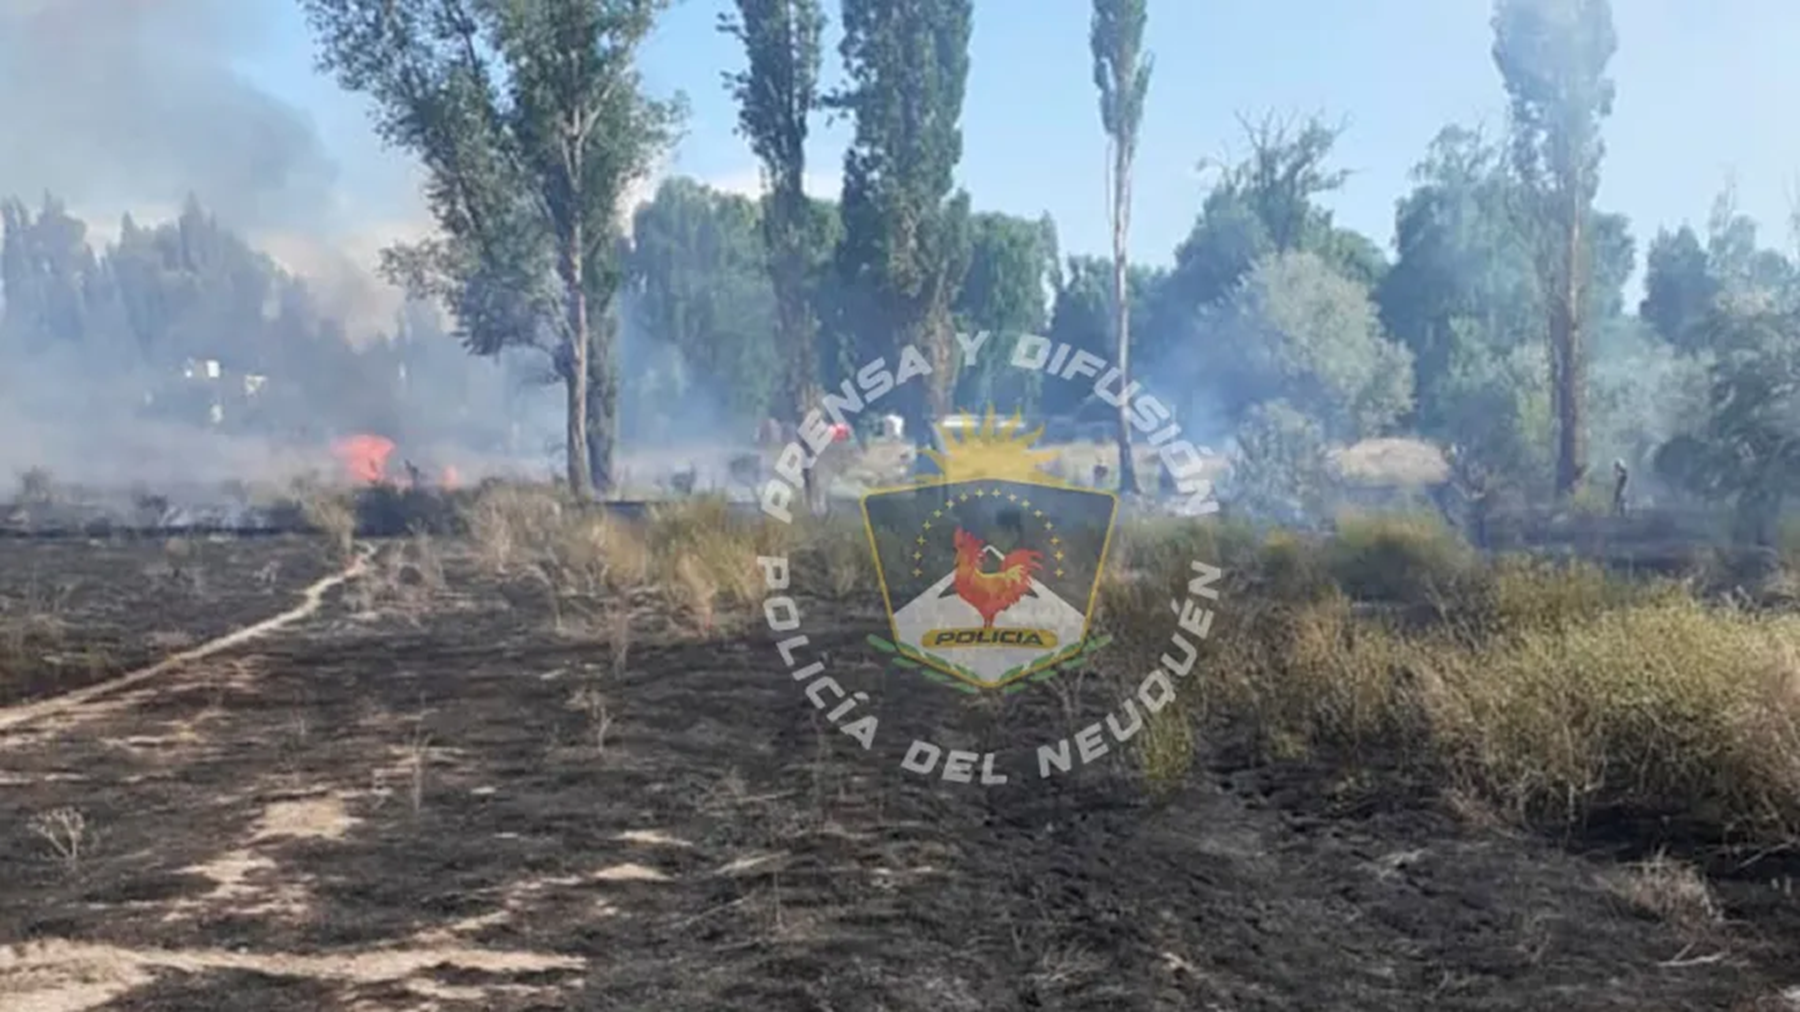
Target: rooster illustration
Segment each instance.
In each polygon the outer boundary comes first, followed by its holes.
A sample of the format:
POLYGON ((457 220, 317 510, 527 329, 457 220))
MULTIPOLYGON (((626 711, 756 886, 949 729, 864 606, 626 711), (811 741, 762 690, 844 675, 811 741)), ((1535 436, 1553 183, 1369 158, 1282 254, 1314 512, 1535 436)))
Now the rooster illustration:
POLYGON ((1001 555, 999 551, 959 527, 954 534, 955 561, 954 588, 957 594, 976 609, 983 619, 983 628, 993 628, 995 617, 1022 599, 1029 588, 1032 576, 1041 568, 1041 552, 1028 549, 1016 549, 1002 556, 998 572, 984 572, 985 554, 1001 555))

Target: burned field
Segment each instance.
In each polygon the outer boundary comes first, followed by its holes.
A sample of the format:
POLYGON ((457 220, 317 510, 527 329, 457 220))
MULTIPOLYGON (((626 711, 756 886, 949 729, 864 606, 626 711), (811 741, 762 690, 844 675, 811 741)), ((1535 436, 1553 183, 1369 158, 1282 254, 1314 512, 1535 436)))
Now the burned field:
MULTIPOLYGON (((812 706, 725 578, 675 560, 666 579, 645 577, 671 542, 629 558, 623 542, 601 545, 605 572, 584 583, 569 543, 551 566, 519 535, 503 540, 476 514, 469 539, 376 542, 362 575, 324 594, 318 611, 224 652, 83 704, 0 730, 0 1007, 28 1009, 1543 1009, 1782 1009, 1800 939, 1792 856, 1765 844, 1759 853, 1610 818, 1554 834, 1501 814, 1396 752, 1314 749, 1282 759, 1227 705, 1195 709, 1178 774, 1124 747, 1070 775, 985 788, 901 772, 898 752, 914 736, 973 751, 1020 749, 1093 723, 1117 705, 1121 681, 1098 670, 1001 698, 967 696, 881 665, 864 641, 883 621, 879 594, 849 573, 801 598, 812 649, 874 698, 882 739, 867 753, 812 706)), ((68 594, 62 611, 71 644, 183 627, 198 640, 294 607, 303 583, 334 568, 321 543, 250 540, 192 547, 210 579, 186 599, 156 585, 163 545, 9 544, 6 599, 36 585, 19 573, 88 574, 111 594, 68 594), (284 578, 264 591, 258 573, 277 558, 284 578)), ((1264 608, 1247 590, 1225 624, 1264 608)))
POLYGON ((236 538, 187 537, 69 538, 49 539, 0 538, 0 707, 84 688, 265 618, 293 605, 297 591, 335 568, 319 551, 317 539, 304 537, 236 538))

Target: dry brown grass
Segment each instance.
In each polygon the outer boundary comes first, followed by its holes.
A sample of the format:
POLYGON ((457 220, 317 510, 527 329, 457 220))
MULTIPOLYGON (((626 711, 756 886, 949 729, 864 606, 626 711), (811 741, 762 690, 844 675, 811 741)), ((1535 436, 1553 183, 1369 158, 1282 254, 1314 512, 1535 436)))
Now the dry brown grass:
POLYGON ((1716 935, 1724 921, 1722 910, 1704 876, 1692 866, 1660 852, 1649 859, 1601 876, 1602 886, 1632 912, 1669 924, 1691 943, 1703 941, 1716 935))
MULTIPOLYGON (((1175 627, 1169 601, 1182 595, 1192 559, 1223 565, 1230 580, 1200 662, 1178 705, 1149 720, 1136 751, 1151 790, 1172 791, 1188 774, 1198 726, 1229 724, 1273 757, 1323 752, 1374 759, 1398 756, 1435 768, 1457 797, 1512 821, 1572 824, 1614 809, 1683 815, 1754 836, 1800 837, 1800 617, 1752 613, 1701 602, 1676 584, 1625 583, 1591 566, 1481 560, 1429 517, 1347 517, 1326 543, 1291 535, 1263 537, 1219 520, 1161 520, 1120 527, 1102 583, 1096 626, 1115 640, 1098 658, 1106 678, 1135 682, 1159 660, 1175 627)), ((788 554, 797 579, 840 598, 875 587, 866 538, 854 514, 788 529, 733 515, 722 501, 697 496, 633 524, 580 509, 548 489, 499 485, 477 498, 467 514, 477 555, 490 570, 537 580, 555 596, 561 616, 582 616, 599 638, 617 641, 619 668, 629 645, 629 602, 649 595, 693 634, 711 637, 741 627, 762 595, 757 554, 788 554)))
MULTIPOLYGON (((1387 532, 1362 529, 1323 547, 1280 536, 1266 544, 1251 570, 1234 574, 1238 596, 1221 601, 1198 677, 1187 684, 1196 714, 1243 729, 1271 756, 1292 757, 1323 749, 1352 756, 1396 753, 1431 764, 1456 788, 1515 819, 1574 824, 1605 811, 1623 809, 1696 819, 1749 835, 1791 839, 1800 834, 1800 616, 1763 614, 1703 603, 1670 584, 1625 585, 1590 566, 1475 562, 1450 543, 1434 547, 1410 520, 1387 532), (1364 610, 1346 590, 1350 585, 1403 598, 1434 598, 1436 620, 1422 624, 1364 610), (1400 572, 1430 592, 1408 589, 1400 572)), ((1105 658, 1125 671, 1147 670, 1173 631, 1167 583, 1112 581, 1102 590, 1103 622, 1124 647, 1105 658)))
POLYGON ((1340 476, 1349 481, 1366 484, 1425 486, 1446 480, 1449 474, 1449 466, 1441 450, 1433 444, 1415 439, 1389 437, 1367 440, 1332 451, 1331 461, 1340 476))
POLYGON ((439 601, 447 586, 442 555, 436 540, 429 535, 421 533, 382 547, 364 573, 347 591, 347 599, 354 612, 364 617, 380 615, 396 616, 418 625, 439 601))
POLYGON ((110 663, 110 656, 98 646, 81 642, 70 634, 73 627, 69 613, 69 602, 78 585, 70 582, 48 583, 38 579, 28 581, 22 592, 14 596, 0 595, 0 681, 7 679, 10 673, 39 665, 48 657, 54 656, 83 665, 91 671, 99 671, 110 663))
POLYGON ((561 627, 609 629, 609 616, 634 596, 657 595, 701 635, 711 635, 734 627, 761 597, 761 576, 755 557, 782 549, 783 533, 770 525, 736 516, 722 498, 700 495, 659 507, 642 521, 625 520, 581 506, 548 486, 496 485, 483 491, 464 512, 478 564, 494 575, 534 580, 551 596, 561 627))
POLYGON ((357 527, 357 515, 354 501, 348 492, 331 488, 311 481, 304 480, 295 482, 291 493, 293 501, 298 503, 302 519, 326 538, 333 557, 341 562, 347 562, 354 556, 357 527))
MULTIPOLYGON (((1138 767, 1144 779, 1147 792, 1152 798, 1161 799, 1171 796, 1185 783, 1194 763, 1197 741, 1194 717, 1183 700, 1179 697, 1155 713, 1139 712, 1144 725, 1134 739, 1138 767)), ((1127 686, 1120 695, 1135 691, 1135 686, 1127 686)))

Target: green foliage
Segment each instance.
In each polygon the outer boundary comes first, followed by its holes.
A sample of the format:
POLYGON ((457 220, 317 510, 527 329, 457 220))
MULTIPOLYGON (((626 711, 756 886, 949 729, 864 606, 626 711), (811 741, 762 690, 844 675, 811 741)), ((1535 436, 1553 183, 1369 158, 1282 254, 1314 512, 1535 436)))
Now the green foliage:
POLYGON ((1687 402, 1696 401, 1692 372, 1706 368, 1705 400, 1684 410, 1677 418, 1686 425, 1654 453, 1656 471, 1671 482, 1704 499, 1734 503, 1738 538, 1767 546, 1777 540, 1781 505, 1795 491, 1800 431, 1800 354, 1794 350, 1800 319, 1795 266, 1785 255, 1758 246, 1754 222, 1736 213, 1734 192, 1728 187, 1715 202, 1704 249, 1690 231, 1663 240, 1658 273, 1647 279, 1646 315, 1676 346, 1692 353, 1681 358, 1687 402))
POLYGON ((1647 251, 1646 260, 1645 295, 1639 306, 1639 315, 1664 340, 1675 346, 1691 350, 1699 347, 1705 336, 1705 317, 1719 291, 1718 281, 1711 274, 1709 256, 1691 227, 1684 226, 1677 231, 1660 230, 1647 251))
MULTIPOLYGON (((1113 268, 1110 305, 1112 310, 1112 360, 1129 374, 1131 338, 1131 303, 1127 246, 1130 225, 1133 166, 1144 104, 1152 73, 1152 61, 1141 45, 1147 20, 1146 0, 1093 0, 1090 40, 1094 80, 1099 92, 1102 124, 1108 139, 1113 268)), ((1115 438, 1121 490, 1136 491, 1139 486, 1129 432, 1122 410, 1115 438)))
POLYGON ((1143 35, 1147 22, 1147 0, 1094 0, 1090 30, 1090 50, 1093 60, 1093 78, 1098 92, 1103 129, 1121 150, 1127 164, 1134 152, 1144 104, 1153 70, 1153 59, 1142 50, 1143 35))
MULTIPOLYGON (((893 401, 916 433, 925 414, 992 402, 1096 419, 1114 412, 1073 384, 1046 384, 1005 364, 1019 335, 1033 332, 1113 360, 1126 340, 1133 374, 1169 398, 1192 433, 1212 420, 1237 436, 1243 458, 1231 482, 1243 504, 1317 522, 1332 513, 1331 452, 1359 439, 1404 430, 1446 447, 1483 482, 1527 497, 1607 486, 1608 468, 1585 471, 1586 444, 1639 470, 1652 457, 1685 490, 1764 516, 1788 494, 1791 342, 1800 275, 1790 258, 1764 247, 1727 188, 1704 230, 1662 231, 1648 246, 1644 297, 1633 320, 1622 302, 1637 247, 1625 218, 1595 209, 1616 39, 1605 0, 1496 0, 1491 54, 1510 103, 1505 143, 1452 126, 1435 137, 1396 208, 1394 263, 1366 236, 1338 227, 1324 203, 1349 177, 1333 160, 1342 129, 1318 119, 1244 118, 1242 157, 1207 163, 1213 182, 1169 271, 1124 263, 1132 165, 1152 64, 1143 48, 1148 0, 1090 0, 1089 57, 1109 152, 1114 258, 1065 255, 1051 221, 972 211, 956 185, 972 0, 844 0, 841 92, 820 96, 823 14, 819 0, 735 0, 719 23, 745 56, 723 79, 770 193, 759 202, 673 179, 620 230, 620 200, 674 136, 680 105, 645 96, 633 60, 666 0, 303 0, 326 71, 373 102, 380 135, 419 160, 439 235, 386 253, 386 271, 414 294, 445 299, 470 350, 536 349, 571 390, 570 455, 605 480, 618 404, 711 388, 732 421, 796 413, 854 366, 914 344, 933 360, 928 402, 893 401), (804 191, 812 112, 823 104, 853 121, 841 204, 811 200, 804 191), (619 384, 612 335, 624 324, 633 340, 630 391, 619 384), (958 361, 955 331, 991 333, 974 366, 958 361)), ((412 335, 392 348, 350 351, 297 284, 192 204, 171 227, 127 229, 115 249, 89 248, 82 223, 53 201, 37 214, 14 202, 0 208, 0 279, 7 287, 0 342, 10 352, 60 350, 125 368, 199 356, 273 377, 256 423, 316 435, 336 425, 391 429, 418 406, 394 373, 434 367, 412 335), (337 375, 357 408, 312 429, 294 425, 312 381, 302 373, 337 375)), ((172 398, 157 408, 188 414, 205 406, 172 398)))
POLYGON ((757 205, 747 198, 714 190, 679 176, 662 183, 654 198, 636 211, 627 268, 632 288, 634 314, 655 338, 679 353, 686 368, 729 399, 725 406, 734 418, 753 420, 767 415, 777 391, 780 363, 772 327, 776 311, 757 205))
POLYGON ((1376 292, 1383 322, 1393 336, 1413 352, 1418 398, 1416 422, 1422 431, 1453 440, 1468 434, 1455 431, 1454 416, 1467 394, 1467 382, 1458 383, 1457 367, 1467 370, 1470 359, 1487 359, 1525 341, 1532 328, 1538 303, 1528 248, 1509 217, 1510 182, 1501 151, 1475 130, 1452 126, 1440 132, 1413 173, 1417 186, 1398 203, 1395 228, 1398 259, 1376 292))
MULTIPOLYGON (((1434 434, 1483 471, 1495 486, 1534 496, 1546 492, 1554 454, 1554 420, 1551 412, 1548 370, 1541 348, 1522 345, 1496 349, 1476 339, 1458 336, 1449 366, 1436 385, 1437 419, 1434 434)), ((1459 320, 1458 326, 1473 326, 1459 320)))
MULTIPOLYGON (((1113 265, 1105 258, 1090 256, 1070 256, 1058 278, 1047 336, 1059 344, 1066 344, 1108 360, 1114 358, 1112 347, 1113 265)), ((1132 319, 1145 320, 1152 311, 1153 301, 1160 295, 1167 276, 1163 272, 1140 265, 1132 265, 1127 277, 1132 319)), ((1095 410, 1096 401, 1090 401, 1091 392, 1071 383, 1052 383, 1043 387, 1039 404, 1045 412, 1061 415, 1082 409, 1095 410)), ((1142 326, 1133 333, 1133 354, 1152 358, 1157 345, 1142 326)))
POLYGON ((1737 535, 1742 540, 1768 546, 1776 541, 1782 501, 1800 487, 1800 340, 1800 318, 1789 309, 1748 309, 1722 305, 1713 309, 1710 342, 1718 352, 1712 369, 1707 421, 1700 428, 1670 440, 1656 453, 1656 468, 1667 478, 1704 498, 1734 501, 1738 512, 1737 535))
POLYGON ((924 415, 943 413, 952 390, 955 343, 950 309, 969 266, 969 196, 955 189, 954 170, 962 155, 961 112, 968 71, 972 10, 971 0, 844 0, 840 52, 849 84, 828 103, 852 116, 855 130, 845 157, 841 213, 845 230, 837 254, 838 279, 844 290, 840 332, 868 335, 855 361, 894 360, 900 346, 915 343, 933 364, 928 403, 900 401, 912 431, 921 431, 924 415))
POLYGON ((1368 239, 1339 229, 1318 199, 1339 189, 1349 177, 1348 171, 1327 167, 1342 130, 1314 118, 1294 122, 1270 115, 1259 121, 1240 120, 1250 152, 1234 164, 1207 160, 1202 167, 1218 170, 1218 181, 1207 196, 1190 235, 1177 247, 1168 297, 1173 303, 1163 311, 1183 316, 1218 302, 1263 258, 1274 253, 1313 252, 1339 272, 1371 285, 1386 268, 1379 251, 1368 239))
MULTIPOLYGON (((738 19, 722 18, 720 27, 744 44, 748 69, 725 76, 739 107, 739 128, 759 158, 772 190, 762 214, 764 249, 775 302, 773 318, 780 369, 781 416, 797 423, 815 403, 818 385, 818 315, 815 301, 819 260, 815 253, 821 234, 804 188, 810 117, 818 103, 820 39, 824 19, 815 0, 737 0, 738 19)), ((749 320, 764 320, 766 314, 748 316, 749 320)))
MULTIPOLYGON (((1589 376, 1590 428, 1596 460, 1625 462, 1632 474, 1649 476, 1652 472, 1657 447, 1681 432, 1703 423, 1706 413, 1708 375, 1706 359, 1680 350, 1657 335, 1646 321, 1618 317, 1603 323, 1595 345, 1594 364, 1589 376)), ((1601 483, 1611 486, 1610 464, 1601 483)), ((1603 501, 1610 509, 1610 487, 1603 501)))
POLYGON ((1410 408, 1412 392, 1410 352, 1386 338, 1366 289, 1337 273, 1313 253, 1277 254, 1258 263, 1224 305, 1202 317, 1200 331, 1206 341, 1201 374, 1231 418, 1242 418, 1256 403, 1278 398, 1316 418, 1322 438, 1337 442, 1376 435, 1410 408))
POLYGON ((1599 187, 1604 146, 1599 125, 1611 112, 1615 89, 1606 69, 1618 46, 1608 0, 1497 0, 1493 17, 1494 42, 1492 54, 1510 100, 1511 167, 1518 184, 1514 194, 1521 230, 1532 240, 1536 275, 1543 296, 1551 367, 1552 401, 1558 424, 1558 452, 1555 487, 1559 495, 1571 494, 1586 471, 1585 369, 1588 350, 1582 346, 1585 326, 1592 316, 1597 262, 1620 245, 1623 230, 1594 219, 1592 206, 1599 187))
POLYGON ((1618 46, 1609 0, 1496 0, 1492 22, 1494 37, 1492 54, 1510 101, 1513 167, 1528 195, 1548 203, 1559 194, 1574 201, 1574 207, 1588 208, 1599 186, 1599 170, 1604 151, 1599 122, 1611 113, 1616 90, 1606 69, 1618 46))
POLYGON ((569 481, 584 493, 595 478, 607 484, 617 403, 610 327, 602 321, 622 280, 617 223, 627 189, 671 141, 680 106, 650 99, 641 92, 633 56, 667 0, 479 0, 447 5, 431 0, 301 0, 320 44, 320 64, 345 87, 374 101, 376 129, 387 142, 417 157, 428 172, 424 191, 442 236, 386 252, 386 273, 417 295, 444 298, 452 306, 471 352, 489 355, 516 343, 547 351, 569 387, 569 481))
MULTIPOLYGON (((736 0, 737 17, 721 16, 720 29, 740 41, 746 52, 747 69, 724 74, 727 87, 739 105, 739 129, 772 177, 771 190, 793 204, 794 218, 777 215, 782 227, 798 224, 799 203, 804 199, 804 177, 810 117, 818 103, 818 81, 824 18, 816 0, 736 0)), ((781 233, 777 228, 771 242, 779 246, 781 233)))
POLYGON ((1220 493, 1238 509, 1285 524, 1304 526, 1320 521, 1328 511, 1333 487, 1329 457, 1330 446, 1317 419, 1280 399, 1257 403, 1248 409, 1237 430, 1238 453, 1220 493))
POLYGON ((966 332, 988 331, 991 335, 973 364, 961 363, 954 402, 961 408, 977 409, 988 404, 1029 410, 1035 406, 1042 374, 1009 366, 1012 351, 1021 335, 1042 333, 1050 321, 1047 291, 1057 269, 1058 247, 1054 223, 1046 216, 1035 221, 998 213, 978 213, 970 219, 971 251, 969 266, 954 306, 957 329, 966 332))

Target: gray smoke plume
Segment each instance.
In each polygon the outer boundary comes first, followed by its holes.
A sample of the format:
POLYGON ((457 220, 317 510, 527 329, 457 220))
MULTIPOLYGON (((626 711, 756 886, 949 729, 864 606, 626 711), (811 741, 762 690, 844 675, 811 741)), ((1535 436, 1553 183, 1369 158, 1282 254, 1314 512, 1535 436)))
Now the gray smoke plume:
POLYGON ((335 184, 335 168, 306 113, 258 87, 232 66, 231 55, 254 45, 275 19, 273 4, 237 0, 0 0, 0 121, 7 125, 0 143, 0 191, 33 199, 50 189, 74 205, 177 207, 188 193, 196 193, 228 222, 249 230, 290 229, 317 219, 335 184))

